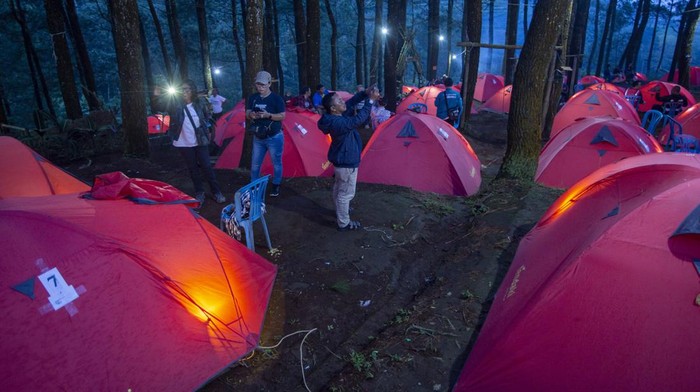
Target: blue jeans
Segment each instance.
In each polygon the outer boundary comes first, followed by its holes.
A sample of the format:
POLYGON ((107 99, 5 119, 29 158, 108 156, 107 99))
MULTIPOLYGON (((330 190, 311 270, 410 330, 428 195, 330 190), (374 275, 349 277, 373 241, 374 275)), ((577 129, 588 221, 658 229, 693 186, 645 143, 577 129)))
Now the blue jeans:
POLYGON ((209 146, 197 146, 193 147, 177 147, 184 159, 188 168, 195 190, 195 194, 204 193, 204 185, 201 171, 203 173, 210 186, 211 191, 214 195, 222 191, 221 190, 210 162, 209 153, 209 146))
POLYGON ((251 181, 254 181, 260 177, 260 169, 266 153, 269 151, 271 160, 273 165, 273 177, 272 184, 277 185, 281 184, 283 171, 282 158, 284 143, 284 138, 283 133, 281 130, 278 134, 264 139, 260 139, 254 136, 253 145, 251 167, 251 181))

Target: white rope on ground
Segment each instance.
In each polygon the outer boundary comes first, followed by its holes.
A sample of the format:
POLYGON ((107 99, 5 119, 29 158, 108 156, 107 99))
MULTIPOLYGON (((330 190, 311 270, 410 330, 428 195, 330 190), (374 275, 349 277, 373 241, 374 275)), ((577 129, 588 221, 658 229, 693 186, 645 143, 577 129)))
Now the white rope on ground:
POLYGON ((300 364, 303 381, 305 387, 307 391, 311 392, 311 391, 307 384, 305 376, 303 361, 303 345, 307 337, 312 333, 318 329, 314 328, 309 330, 300 330, 289 334, 281 338, 279 342, 272 346, 264 346, 258 345, 256 349, 273 349, 279 346, 285 338, 301 333, 306 333, 300 344, 299 350, 300 352, 300 364))

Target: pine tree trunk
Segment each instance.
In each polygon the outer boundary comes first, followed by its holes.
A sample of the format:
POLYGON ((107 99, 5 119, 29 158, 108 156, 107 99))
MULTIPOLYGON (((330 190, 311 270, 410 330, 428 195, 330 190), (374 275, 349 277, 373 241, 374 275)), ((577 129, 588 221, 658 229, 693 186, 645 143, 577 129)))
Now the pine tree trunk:
POLYGON ((210 92, 213 87, 212 66, 211 62, 209 41, 208 34, 208 26, 206 18, 206 7, 205 0, 196 0, 196 4, 195 4, 199 34, 200 54, 201 54, 203 78, 206 90, 210 92))
POLYGON ((102 106, 96 92, 96 84, 93 69, 84 38, 82 33, 75 5, 75 0, 66 0, 67 19, 69 23, 71 34, 77 56, 79 68, 82 72, 83 81, 82 90, 87 102, 90 111, 99 110, 102 106))
MULTIPOLYGON (((495 0, 487 0, 488 2, 489 23, 488 40, 488 44, 494 44, 494 16, 495 0)), ((488 55, 487 64, 487 72, 493 72, 492 68, 493 56, 493 48, 488 48, 487 57, 488 55)))
POLYGON ((139 26, 140 20, 136 0, 109 0, 109 5, 114 35, 115 50, 117 59, 120 86, 122 117, 122 126, 125 136, 125 156, 149 157, 149 150, 146 115, 146 105, 143 86, 144 74, 139 26))
POLYGON ((665 50, 666 46, 668 32, 673 14, 672 11, 676 2, 672 1, 667 10, 668 17, 667 18, 664 34, 664 37, 662 41, 661 53, 659 57, 659 61, 656 68, 656 72, 658 73, 661 67, 664 57, 665 50))
MULTIPOLYGON (((23 9, 22 9, 20 0, 14 0, 10 2, 11 13, 19 25, 22 35, 26 58, 33 87, 36 106, 38 110, 42 111, 44 110, 44 106, 37 76, 37 71, 35 68, 32 54, 34 50, 29 31, 27 27, 23 9)), ((38 124, 37 124, 37 128, 44 128, 38 124)))
POLYGON ((529 21, 528 18, 529 6, 529 2, 528 0, 524 0, 523 15, 523 35, 526 36, 528 31, 528 25, 529 21))
MULTIPOLYGON (((506 31, 506 37, 505 41, 506 45, 515 45, 517 38, 517 31, 519 11, 519 2, 513 1, 509 1, 507 10, 506 31)), ((502 72, 504 76, 506 86, 507 85, 512 84, 513 74, 515 67, 515 49, 506 49, 504 54, 502 72)))
POLYGON ((685 23, 683 23, 684 29, 683 31, 679 30, 679 36, 680 46, 678 58, 678 66, 679 74, 677 83, 689 90, 690 87, 689 69, 690 65, 689 61, 691 57, 693 41, 700 11, 697 7, 696 0, 689 0, 684 13, 685 23), (683 38, 681 38, 681 33, 683 33, 683 38))
MULTIPOLYGON (((543 113, 542 140, 549 140, 549 138, 554 117, 558 111, 558 107, 561 96, 563 81, 563 74, 559 71, 567 62, 565 54, 569 52, 569 39, 570 25, 573 9, 573 2, 570 2, 570 8, 563 14, 564 18, 558 43, 561 49, 556 51, 552 60, 549 75, 549 82, 544 95, 545 99, 543 105, 544 112, 543 113)), ((586 14, 588 10, 586 7, 586 14)))
POLYGON ((574 3, 575 9, 575 13, 573 17, 571 34, 568 47, 568 52, 569 56, 568 62, 568 66, 572 68, 571 80, 569 81, 569 85, 573 86, 572 81, 578 80, 578 69, 582 66, 583 58, 585 51, 585 41, 590 4, 590 0, 576 0, 574 3))
MULTIPOLYGON (((479 48, 467 47, 464 52, 463 59, 462 78, 463 82, 461 92, 464 107, 461 114, 460 127, 460 132, 466 135, 468 130, 472 104, 475 90, 475 86, 478 75, 480 56, 480 52, 479 48)), ((464 42, 481 42, 482 18, 482 0, 467 0, 464 5, 462 22, 461 39, 464 42)))
POLYGON ((358 12, 357 22, 358 20, 355 47, 355 68, 356 84, 361 85, 365 85, 366 77, 364 73, 366 59, 365 54, 365 11, 364 0, 356 0, 356 5, 358 12))
POLYGON ((655 44, 658 25, 660 11, 661 9, 661 0, 658 0, 656 9, 654 26, 652 31, 651 40, 649 48, 649 51, 646 63, 645 71, 648 75, 651 71, 651 64, 652 56, 655 44))
POLYGON ((306 19, 304 9, 304 4, 303 0, 294 0, 293 3, 294 9, 295 31, 295 39, 298 69, 299 91, 305 86, 309 86, 313 89, 316 86, 310 86, 306 71, 307 63, 306 50, 307 46, 306 37, 306 19))
POLYGON ((384 94, 386 101, 386 108, 391 111, 395 111, 397 102, 397 98, 398 88, 401 84, 402 75, 397 75, 397 64, 399 55, 404 43, 401 35, 405 32, 406 20, 406 10, 407 0, 389 0, 388 5, 387 22, 390 33, 387 37, 386 42, 386 51, 384 57, 384 81, 385 89, 384 94))
POLYGON ((597 76, 601 74, 605 60, 606 46, 607 41, 608 43, 608 36, 613 34, 611 32, 612 21, 615 11, 614 11, 618 0, 610 0, 606 14, 606 18, 604 27, 602 35, 600 42, 600 47, 598 57, 598 61, 595 72, 597 76))
POLYGON ((173 44, 174 51, 178 66, 178 74, 181 81, 189 78, 188 69, 188 62, 185 44, 181 34, 179 23, 177 16, 176 1, 174 0, 166 0, 166 7, 168 23, 169 28, 173 44))
POLYGON ((533 13, 532 24, 538 28, 529 31, 524 43, 516 70, 511 99, 511 104, 508 122, 508 140, 506 154, 498 177, 515 178, 531 181, 534 176, 541 147, 541 142, 543 103, 542 95, 545 87, 545 82, 541 76, 547 73, 558 37, 562 30, 564 21, 562 17, 572 5, 571 0, 539 0, 533 13))
MULTIPOLYGON (((246 6, 245 33, 246 41, 246 80, 244 86, 244 99, 256 91, 254 86, 254 82, 257 72, 261 70, 263 65, 263 45, 262 41, 264 21, 263 8, 263 0, 248 0, 246 6)), ((252 137, 247 134, 244 138, 244 145, 241 158, 241 166, 249 169, 252 156, 252 137)))
POLYGON ((246 90, 244 86, 246 86, 246 76, 245 63, 242 54, 242 50, 240 42, 238 24, 238 16, 236 10, 236 0, 231 0, 232 10, 232 33, 234 45, 238 61, 241 80, 241 95, 243 98, 246 94, 246 90))
POLYGON ((66 28, 63 17, 61 3, 51 0, 45 0, 44 4, 46 10, 48 30, 52 37, 53 55, 56 64, 57 74, 66 112, 67 119, 77 119, 82 117, 82 112, 78 93, 73 72, 73 67, 66 37, 66 28))
MULTIPOLYGON (((587 67, 586 74, 591 74, 592 65, 594 60, 598 42, 598 33, 600 9, 600 0, 596 0, 596 8, 594 20, 594 30, 593 43, 592 47, 590 51, 590 56, 587 60, 587 67)), ((571 84, 573 87, 574 79, 571 84)))
POLYGON ((338 87, 338 71, 339 67, 338 62, 337 44, 338 32, 336 21, 332 10, 331 5, 329 0, 324 0, 325 5, 330 24, 331 24, 331 35, 330 39, 331 55, 331 89, 335 91, 338 87))
POLYGON ((451 77, 451 68, 453 52, 452 43, 453 20, 454 6, 454 0, 448 0, 447 13, 447 30, 448 66, 447 75, 451 77))
MULTIPOLYGON (((610 62, 610 53, 613 45, 613 41, 612 39, 615 32, 616 22, 617 11, 617 7, 616 6, 613 10, 610 27, 610 33, 607 40, 606 44, 605 61, 606 64, 610 62)), ((613 0, 611 0, 612 3, 613 0)))
POLYGON ((307 68, 306 66, 307 76, 307 80, 310 85, 314 86, 321 83, 320 50, 320 4, 319 0, 306 0, 306 39, 307 45, 306 50, 307 68))
POLYGON ((278 76, 278 82, 279 90, 280 94, 285 92, 285 84, 284 71, 282 65, 280 53, 280 41, 279 20, 277 8, 277 2, 273 1, 272 4, 272 8, 274 28, 274 37, 276 45, 275 46, 274 57, 276 62, 275 66, 276 72, 278 76))
MULTIPOLYGON (((273 4, 273 0, 264 0, 264 8, 265 10, 264 14, 263 37, 263 69, 271 73, 273 80, 278 80, 276 54, 277 53, 274 29, 274 15, 272 11, 273 4)), ((274 91, 279 91, 278 86, 273 86, 274 91)))
POLYGON ((150 13, 155 27, 160 48, 162 53, 164 65, 166 72, 167 78, 169 83, 172 83, 173 75, 172 66, 171 62, 165 42, 162 26, 161 25, 154 5, 152 0, 148 0, 148 4, 150 13))
POLYGON ((381 29, 382 29, 383 9, 383 0, 375 0, 375 7, 374 34, 370 58, 370 84, 375 84, 379 82, 379 60, 381 55, 380 50, 384 38, 381 29))
POLYGON ((427 49, 427 79, 431 81, 437 79, 437 67, 439 55, 439 47, 440 43, 439 38, 440 33, 439 16, 440 0, 428 0, 428 18, 427 41, 428 44, 427 49))
POLYGON ((154 92, 156 87, 154 81, 151 64, 150 53, 146 39, 145 31, 142 20, 139 18, 139 34, 141 41, 141 51, 143 60, 144 70, 144 74, 148 92, 151 112, 155 112, 153 106, 154 100, 152 96, 152 92, 154 92))

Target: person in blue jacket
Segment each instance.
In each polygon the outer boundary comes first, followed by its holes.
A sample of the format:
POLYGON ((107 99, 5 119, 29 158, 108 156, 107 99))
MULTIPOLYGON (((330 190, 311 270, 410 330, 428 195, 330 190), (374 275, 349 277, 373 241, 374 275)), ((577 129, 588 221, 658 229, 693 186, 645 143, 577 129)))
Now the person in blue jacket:
POLYGON ((462 105, 462 98, 459 91, 457 91, 452 88, 453 84, 453 80, 448 77, 444 79, 445 90, 437 95, 434 102, 437 109, 436 117, 444 120, 452 125, 456 128, 458 128, 461 115, 462 105))
POLYGON ((325 134, 329 134, 332 140, 328 153, 328 159, 335 167, 335 181, 333 189, 333 198, 336 209, 337 226, 339 231, 357 230, 361 228, 360 222, 350 220, 349 205, 355 194, 358 169, 360 162, 362 147, 362 141, 357 128, 369 120, 372 105, 380 96, 378 88, 374 86, 353 96, 346 104, 341 97, 333 92, 326 94, 321 101, 325 112, 318 122, 319 129, 325 134), (360 101, 365 101, 363 106, 355 115, 353 109, 360 101))

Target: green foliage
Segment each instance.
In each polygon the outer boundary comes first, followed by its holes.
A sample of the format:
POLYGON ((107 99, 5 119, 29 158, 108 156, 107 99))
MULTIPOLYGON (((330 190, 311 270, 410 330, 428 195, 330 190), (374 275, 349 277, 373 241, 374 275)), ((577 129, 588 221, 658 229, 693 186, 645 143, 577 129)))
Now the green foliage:
POLYGON ((411 315, 411 311, 403 308, 399 308, 394 316, 394 317, 390 322, 390 324, 396 325, 401 324, 409 320, 409 319, 411 315))
MULTIPOLYGON (((360 373, 364 374, 366 378, 373 378, 374 374, 371 371, 372 366, 372 362, 368 361, 364 354, 357 352, 353 350, 350 354, 350 361, 354 368, 360 373)), ((371 353, 376 357, 376 350, 371 353)))
POLYGON ((347 280, 342 280, 335 283, 331 286, 331 289, 341 294, 347 294, 350 290, 350 284, 347 280))
POLYGON ((455 212, 454 208, 444 200, 441 200, 434 196, 432 197, 429 195, 421 200, 422 206, 424 209, 439 216, 446 216, 455 212))

